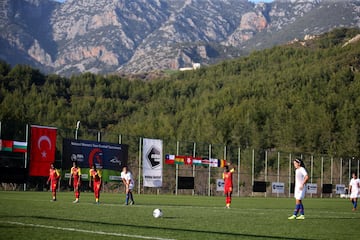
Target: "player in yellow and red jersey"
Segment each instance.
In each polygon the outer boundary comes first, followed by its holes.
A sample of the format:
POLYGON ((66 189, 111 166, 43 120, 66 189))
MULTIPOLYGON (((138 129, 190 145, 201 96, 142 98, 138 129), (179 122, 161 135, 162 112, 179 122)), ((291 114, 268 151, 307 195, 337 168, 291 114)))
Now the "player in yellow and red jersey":
POLYGON ((232 176, 235 170, 233 167, 230 171, 229 168, 229 166, 225 166, 225 169, 223 174, 224 186, 224 193, 226 197, 226 208, 230 208, 230 206, 232 198, 233 185, 232 176))
POLYGON ((90 178, 89 185, 91 188, 91 184, 93 181, 93 187, 95 198, 96 203, 99 204, 100 191, 102 182, 102 178, 100 170, 97 170, 95 164, 93 164, 92 167, 89 172, 90 178))
POLYGON ((75 160, 73 163, 73 166, 70 171, 69 185, 71 186, 72 178, 73 180, 73 185, 75 196, 75 200, 72 202, 74 203, 78 203, 79 201, 80 192, 81 178, 81 171, 80 167, 77 166, 77 162, 75 160))
POLYGON ((56 192, 58 184, 58 181, 60 177, 60 175, 59 171, 55 168, 53 164, 50 165, 49 176, 47 182, 48 185, 50 182, 50 186, 52 193, 52 200, 50 201, 56 201, 56 192))

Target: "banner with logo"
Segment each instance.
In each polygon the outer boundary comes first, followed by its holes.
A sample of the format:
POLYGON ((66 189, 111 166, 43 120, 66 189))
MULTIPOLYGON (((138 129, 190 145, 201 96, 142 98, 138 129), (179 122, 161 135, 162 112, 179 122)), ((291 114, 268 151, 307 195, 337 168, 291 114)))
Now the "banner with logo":
POLYGON ((63 172, 65 172, 65 178, 69 178, 70 174, 70 170, 72 166, 73 161, 76 161, 81 169, 82 175, 82 179, 88 180, 89 169, 95 164, 96 168, 101 170, 102 174, 103 181, 121 181, 120 174, 123 166, 127 165, 128 153, 128 145, 112 143, 91 141, 84 140, 64 139, 63 142, 63 165, 62 163, 63 172))
POLYGON ((30 155, 29 176, 49 176, 49 171, 50 165, 55 161, 56 141, 57 130, 56 128, 40 126, 33 125, 31 126, 30 155))
POLYGON ((345 186, 344 184, 336 184, 336 194, 345 194, 346 193, 345 186))
POLYGON ((217 179, 216 182, 216 191, 224 191, 224 180, 222 179, 217 179))
POLYGON ((309 194, 317 194, 317 184, 307 183, 306 186, 306 193, 309 194))
POLYGON ((284 193, 285 191, 285 184, 282 182, 272 182, 272 193, 284 193))
POLYGON ((163 169, 162 160, 163 144, 162 140, 158 139, 150 139, 144 138, 143 141, 143 187, 162 187, 162 167, 163 169))

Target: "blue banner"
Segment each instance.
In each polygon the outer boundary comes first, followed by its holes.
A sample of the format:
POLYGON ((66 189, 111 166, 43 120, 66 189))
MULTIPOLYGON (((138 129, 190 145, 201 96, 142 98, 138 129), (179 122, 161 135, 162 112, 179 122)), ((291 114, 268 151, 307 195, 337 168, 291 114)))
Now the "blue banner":
MULTIPOLYGON (((88 171, 94 163, 97 169, 101 169, 103 173, 103 180, 106 181, 116 180, 120 180, 120 173, 123 166, 127 165, 128 153, 128 145, 122 144, 118 144, 83 140, 65 139, 63 141, 63 153, 62 166, 63 172, 70 172, 72 165, 72 161, 77 161, 78 165, 82 171, 82 178, 87 179, 88 171)), ((65 179, 69 176, 65 175, 65 179)))

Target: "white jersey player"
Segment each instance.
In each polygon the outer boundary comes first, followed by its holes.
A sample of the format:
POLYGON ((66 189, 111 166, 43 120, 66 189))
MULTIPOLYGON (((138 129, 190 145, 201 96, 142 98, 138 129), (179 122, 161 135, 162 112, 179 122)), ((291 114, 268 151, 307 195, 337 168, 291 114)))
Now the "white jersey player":
POLYGON ((130 172, 126 166, 124 166, 122 171, 121 174, 121 178, 125 186, 126 199, 125 204, 126 205, 131 205, 135 204, 133 197, 132 191, 134 187, 134 180, 131 172, 130 172), (129 201, 130 199, 130 203, 129 201))
POLYGON ((360 179, 358 179, 356 173, 352 173, 352 179, 350 180, 349 187, 350 199, 353 205, 352 211, 356 211, 357 207, 357 200, 360 194, 360 179))
POLYGON ((300 159, 294 159, 293 163, 295 170, 295 180, 294 197, 296 200, 296 204, 295 209, 293 215, 287 218, 291 220, 296 219, 302 220, 305 219, 304 212, 304 207, 302 201, 302 200, 305 196, 306 188, 306 182, 308 181, 309 177, 305 168, 303 161, 300 159), (300 215, 298 216, 299 211, 300 215))

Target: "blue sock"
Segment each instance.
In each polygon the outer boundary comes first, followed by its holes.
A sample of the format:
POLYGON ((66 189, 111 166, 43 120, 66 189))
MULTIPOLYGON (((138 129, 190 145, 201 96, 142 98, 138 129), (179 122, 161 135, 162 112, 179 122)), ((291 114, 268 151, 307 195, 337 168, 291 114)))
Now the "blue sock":
POLYGON ((126 204, 128 204, 129 198, 129 194, 127 192, 126 197, 126 204))
POLYGON ((300 208, 300 204, 296 204, 296 205, 293 215, 295 215, 295 217, 298 213, 300 208))
POLYGON ((357 201, 354 201, 353 205, 356 210, 357 207, 357 201))
POLYGON ((304 215, 304 207, 302 203, 300 205, 300 214, 303 215, 304 215))

